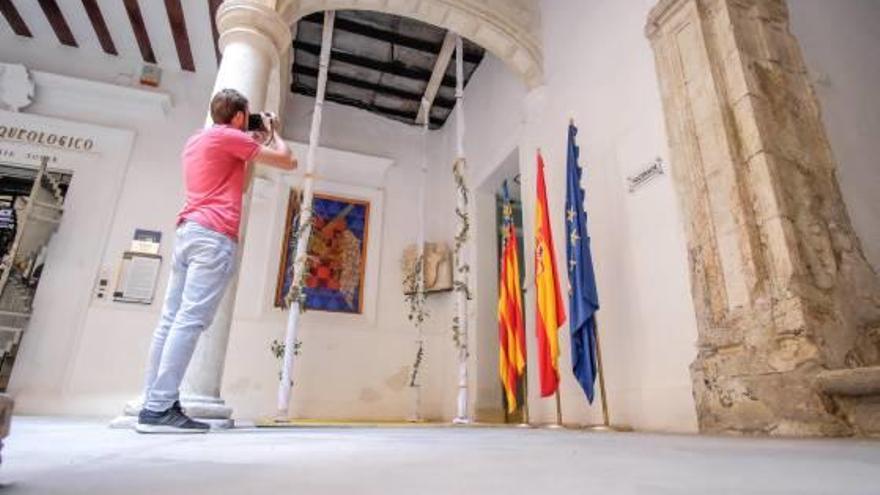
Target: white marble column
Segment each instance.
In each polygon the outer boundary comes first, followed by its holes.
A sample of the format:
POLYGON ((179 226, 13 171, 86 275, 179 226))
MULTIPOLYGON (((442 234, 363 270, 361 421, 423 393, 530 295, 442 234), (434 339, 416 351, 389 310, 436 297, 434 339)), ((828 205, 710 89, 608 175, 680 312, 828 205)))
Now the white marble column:
MULTIPOLYGON (((288 70, 277 66, 284 58, 280 54, 290 50, 291 43, 290 28, 273 9, 249 0, 227 0, 218 11, 217 20, 222 60, 214 87, 214 93, 227 88, 238 90, 248 98, 252 112, 265 110, 273 67, 283 70, 288 70)), ((238 278, 237 272, 230 283, 214 321, 202 336, 182 386, 182 404, 189 415, 201 419, 210 420, 219 426, 231 426, 232 409, 226 405, 220 395, 223 373, 237 290, 238 278)), ((251 196, 249 190, 246 195, 242 215, 239 249, 239 259, 243 251, 251 196)))
MULTIPOLYGON (((291 59, 286 55, 292 45, 290 27, 275 10, 252 0, 226 0, 218 10, 217 21, 222 59, 212 94, 227 88, 238 90, 248 98, 251 111, 278 110, 265 108, 269 101, 282 102, 284 95, 268 95, 269 90, 287 91, 277 84, 269 84, 272 73, 279 74, 290 69, 279 65, 291 59)), ((238 280, 237 272, 229 285, 213 322, 201 337, 183 383, 181 402, 186 412, 191 416, 211 423, 216 427, 232 427, 232 409, 226 405, 220 394, 227 348, 233 316, 238 280)), ((110 424, 116 427, 131 427, 142 404, 142 398, 127 404, 124 415, 110 424)), ((240 231, 239 260, 243 251, 251 196, 249 189, 245 195, 240 231)), ((213 125, 209 114, 205 125, 213 125)))

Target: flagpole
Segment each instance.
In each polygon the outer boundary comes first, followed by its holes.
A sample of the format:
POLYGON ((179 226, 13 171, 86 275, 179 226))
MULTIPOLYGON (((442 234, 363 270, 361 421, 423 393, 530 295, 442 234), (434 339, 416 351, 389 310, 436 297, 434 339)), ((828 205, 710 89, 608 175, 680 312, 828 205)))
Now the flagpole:
MULTIPOLYGON (((517 426, 520 428, 531 428, 529 415, 528 370, 528 365, 526 364, 523 370, 522 379, 522 390, 523 394, 522 401, 522 412, 521 421, 517 426)), ((523 320, 522 324, 525 329, 525 298, 526 288, 522 283, 520 289, 520 294, 517 294, 521 307, 523 320)), ((511 207, 510 220, 515 228, 515 221, 513 212, 512 203, 508 203, 511 207)), ((517 238, 515 234, 506 242, 511 242, 518 243, 517 238)), ((522 273, 522 282, 526 282, 522 273)), ((505 192, 506 190, 506 181, 505 179, 505 192)), ((523 344, 525 347, 526 343, 524 340, 523 344)), ((516 232, 514 227, 513 231, 516 232)))
MULTIPOLYGON (((522 404, 523 411, 522 422, 517 426, 524 428, 529 428, 531 427, 529 419, 529 410, 528 387, 528 367, 524 368, 523 379, 523 406, 522 404)), ((516 241, 514 238, 514 242, 516 241)))
POLYGON ((610 428, 610 420, 604 376, 604 372, 601 349, 599 338, 599 331, 598 320, 594 319, 594 335, 596 343, 596 347, 597 365, 599 373, 599 380, 601 399, 603 418, 603 426, 606 428, 610 428))
POLYGON ((599 425, 592 425, 585 428, 593 431, 606 431, 623 432, 632 431, 632 428, 626 425, 612 426, 610 422, 610 415, 607 400, 606 389, 604 377, 604 370, 601 352, 601 347, 600 343, 598 319, 596 319, 594 330, 598 375, 601 399, 603 418, 603 423, 599 425))
POLYGON ((557 389, 555 393, 556 407, 556 424, 553 426, 556 428, 563 428, 563 421, 561 407, 561 398, 559 390, 559 386, 562 384, 557 384, 557 389))

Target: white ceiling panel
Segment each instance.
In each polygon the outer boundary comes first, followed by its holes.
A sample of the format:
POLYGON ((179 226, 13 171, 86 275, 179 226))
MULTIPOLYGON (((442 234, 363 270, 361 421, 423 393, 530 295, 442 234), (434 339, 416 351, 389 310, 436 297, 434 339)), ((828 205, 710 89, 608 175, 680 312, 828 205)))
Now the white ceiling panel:
POLYGON ((197 74, 214 74, 217 69, 217 64, 209 8, 207 0, 183 0, 182 2, 189 38, 197 74))
POLYGON ((57 3, 74 36, 80 48, 91 51, 103 52, 102 48, 86 11, 81 2, 72 0, 58 0, 57 3))
POLYGON ((122 0, 97 0, 112 38, 116 47, 120 57, 130 60, 143 61, 127 14, 122 0))
POLYGON ((9 24, 3 16, 0 16, 0 37, 15 36, 15 34, 9 24))
MULTIPOLYGON (((159 66, 169 70, 181 70, 172 31, 163 0, 140 0, 139 3, 148 35, 159 66)), ((199 0, 181 0, 185 2, 193 2, 199 0)))

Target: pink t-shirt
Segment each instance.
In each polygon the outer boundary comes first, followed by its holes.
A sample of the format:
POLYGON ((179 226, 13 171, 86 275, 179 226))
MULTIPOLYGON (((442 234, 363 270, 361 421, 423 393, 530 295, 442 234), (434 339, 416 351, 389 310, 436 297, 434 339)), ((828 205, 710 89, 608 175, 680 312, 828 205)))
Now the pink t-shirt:
POLYGON ((249 135, 230 126, 216 125, 199 132, 189 139, 182 154, 182 159, 186 197, 185 204, 178 217, 178 224, 186 220, 195 222, 205 227, 227 236, 234 240, 238 240, 246 166, 248 162, 254 158, 260 148, 260 144, 249 135))

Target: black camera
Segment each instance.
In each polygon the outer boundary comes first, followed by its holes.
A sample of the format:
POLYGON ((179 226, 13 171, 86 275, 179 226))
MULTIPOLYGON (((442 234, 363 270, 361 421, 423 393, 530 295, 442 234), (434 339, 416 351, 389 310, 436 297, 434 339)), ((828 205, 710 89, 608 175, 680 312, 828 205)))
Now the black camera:
POLYGON ((248 118, 247 131, 258 131, 262 132, 267 131, 266 124, 263 114, 249 114, 248 118))

